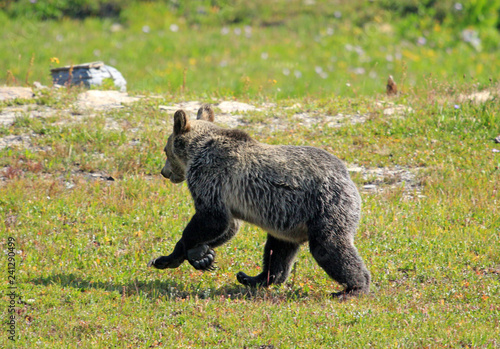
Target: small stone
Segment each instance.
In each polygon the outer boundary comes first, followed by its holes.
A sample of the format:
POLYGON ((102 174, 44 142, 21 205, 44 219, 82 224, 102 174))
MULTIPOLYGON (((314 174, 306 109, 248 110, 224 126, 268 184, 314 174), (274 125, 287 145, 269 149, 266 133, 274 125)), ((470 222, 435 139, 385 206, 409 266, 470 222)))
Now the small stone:
POLYGON ((114 33, 114 32, 118 32, 122 30, 123 28, 123 26, 121 24, 117 23, 113 23, 110 28, 110 31, 114 33))
POLYGON ((41 82, 35 81, 33 84, 33 88, 40 90, 41 89, 46 89, 48 88, 40 83, 41 82))

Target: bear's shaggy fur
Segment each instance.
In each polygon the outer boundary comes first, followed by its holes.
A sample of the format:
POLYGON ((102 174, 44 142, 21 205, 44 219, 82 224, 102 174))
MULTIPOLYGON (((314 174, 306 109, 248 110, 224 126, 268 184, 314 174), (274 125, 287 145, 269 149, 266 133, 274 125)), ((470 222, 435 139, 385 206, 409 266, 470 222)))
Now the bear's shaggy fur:
POLYGON ((370 275, 353 243, 360 218, 361 201, 358 191, 342 161, 325 151, 315 147, 297 146, 278 146, 259 143, 243 131, 221 128, 213 123, 214 114, 210 106, 204 105, 199 109, 197 120, 190 121, 183 110, 178 110, 174 116, 174 129, 164 149, 168 159, 161 173, 175 184, 186 180, 194 202, 196 212, 186 227, 172 254, 154 259, 148 264, 159 269, 176 268, 186 259, 198 270, 211 270, 215 255, 213 248, 222 245, 237 233, 240 219, 256 225, 268 232, 264 253, 263 269, 260 274, 253 277, 239 271, 237 278, 240 283, 250 286, 266 286, 284 282, 287 278, 300 245, 309 241, 309 249, 315 259, 328 275, 346 287, 338 296, 363 294, 369 291, 370 275))

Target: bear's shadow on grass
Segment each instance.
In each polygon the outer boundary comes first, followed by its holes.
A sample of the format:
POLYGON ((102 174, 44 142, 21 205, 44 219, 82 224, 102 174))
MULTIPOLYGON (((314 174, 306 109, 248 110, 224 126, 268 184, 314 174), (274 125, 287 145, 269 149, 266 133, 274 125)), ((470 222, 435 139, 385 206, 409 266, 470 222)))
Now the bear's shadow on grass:
POLYGON ((58 273, 47 277, 36 278, 28 281, 33 284, 46 286, 55 284, 65 288, 66 287, 77 289, 83 292, 90 290, 100 290, 119 293, 121 297, 139 296, 151 299, 163 298, 168 300, 175 299, 186 299, 190 298, 207 299, 242 299, 259 301, 263 300, 280 301, 304 299, 309 297, 308 293, 292 287, 285 290, 281 287, 280 288, 260 289, 249 288, 242 285, 234 284, 224 286, 217 289, 213 289, 201 287, 199 283, 195 283, 187 285, 182 284, 171 281, 164 281, 160 280, 150 281, 129 280, 123 283, 110 281, 94 281, 90 279, 86 279, 71 273, 67 274, 58 273))

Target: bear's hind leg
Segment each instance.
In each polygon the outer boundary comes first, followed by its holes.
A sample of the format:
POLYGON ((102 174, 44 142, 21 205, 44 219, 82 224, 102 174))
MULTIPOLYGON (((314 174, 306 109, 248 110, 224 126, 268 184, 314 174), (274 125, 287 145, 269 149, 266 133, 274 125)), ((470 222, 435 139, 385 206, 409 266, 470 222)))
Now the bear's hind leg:
POLYGON ((318 263, 327 273, 331 277, 339 283, 345 286, 345 290, 341 292, 333 294, 333 296, 341 298, 368 293, 370 282, 370 274, 366 267, 357 250, 350 241, 345 241, 334 236, 329 236, 321 238, 315 237, 314 234, 310 234, 309 248, 313 256, 318 263))
POLYGON ((284 282, 288 277, 294 260, 301 244, 298 244, 279 240, 269 235, 264 250, 263 271, 258 275, 254 277, 249 276, 242 272, 237 273, 237 280, 244 285, 254 287, 265 287, 271 284, 279 284, 284 282))

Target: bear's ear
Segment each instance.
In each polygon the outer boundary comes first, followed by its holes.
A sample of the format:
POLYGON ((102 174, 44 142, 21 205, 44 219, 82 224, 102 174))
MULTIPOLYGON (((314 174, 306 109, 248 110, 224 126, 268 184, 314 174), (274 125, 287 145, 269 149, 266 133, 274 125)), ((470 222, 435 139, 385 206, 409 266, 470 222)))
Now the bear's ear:
POLYGON ((214 115, 214 111, 213 110, 209 104, 203 104, 198 111, 197 116, 197 120, 204 120, 208 121, 213 122, 215 117, 214 115))
POLYGON ((190 129, 190 124, 187 115, 185 111, 181 109, 181 110, 176 111, 174 115, 174 134, 182 134, 188 132, 190 129))

